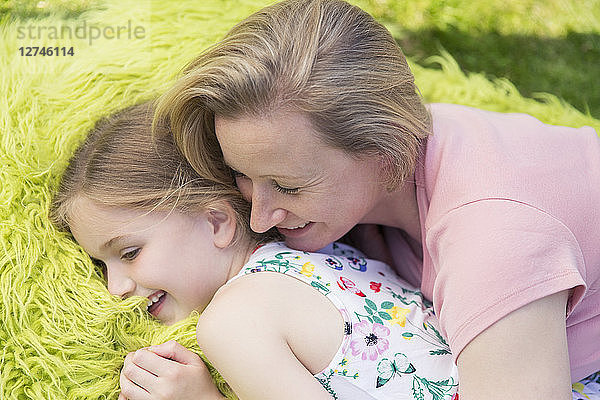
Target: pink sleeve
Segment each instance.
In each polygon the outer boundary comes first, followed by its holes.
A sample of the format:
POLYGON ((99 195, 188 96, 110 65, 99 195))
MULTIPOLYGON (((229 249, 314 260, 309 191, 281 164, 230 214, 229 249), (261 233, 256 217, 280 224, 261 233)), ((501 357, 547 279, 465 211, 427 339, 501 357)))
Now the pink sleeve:
POLYGON ((440 319, 441 327, 448 338, 455 360, 467 344, 485 329, 511 312, 533 301, 566 289, 576 288, 569 301, 568 312, 579 302, 585 290, 585 267, 582 254, 576 239, 567 227, 559 221, 546 213, 526 204, 506 199, 485 199, 466 204, 449 212, 428 229, 426 242, 437 274, 433 290, 433 299, 436 313, 440 319))

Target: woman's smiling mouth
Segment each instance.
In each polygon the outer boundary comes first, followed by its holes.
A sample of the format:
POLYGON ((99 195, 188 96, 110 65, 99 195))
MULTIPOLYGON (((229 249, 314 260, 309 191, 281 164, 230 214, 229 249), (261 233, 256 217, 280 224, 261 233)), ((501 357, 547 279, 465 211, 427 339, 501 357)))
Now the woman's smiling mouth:
POLYGON ((311 228, 314 224, 313 222, 306 222, 304 223, 294 227, 286 228, 281 227, 277 227, 277 230, 282 234, 287 237, 296 237, 302 235, 311 228))

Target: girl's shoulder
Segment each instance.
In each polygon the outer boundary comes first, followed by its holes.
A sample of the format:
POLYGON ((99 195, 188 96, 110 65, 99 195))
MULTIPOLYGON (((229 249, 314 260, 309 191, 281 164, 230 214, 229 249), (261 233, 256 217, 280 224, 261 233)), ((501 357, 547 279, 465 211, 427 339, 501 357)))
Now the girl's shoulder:
MULTIPOLYGON (((290 286, 283 275, 265 273, 263 274, 251 274, 229 282, 218 290, 198 319, 197 328, 197 335, 198 341, 209 358, 211 353, 220 354, 226 347, 230 349, 240 345, 240 351, 247 345, 256 340, 267 341, 274 343, 280 342, 289 328, 288 323, 285 319, 286 313, 284 292, 290 286)), ((296 297, 292 287, 290 295, 296 297)), ((294 308, 290 308, 287 312, 293 312, 294 308)))
POLYGON ((281 346, 288 346, 310 373, 316 374, 326 367, 336 353, 343 334, 344 322, 339 310, 324 296, 296 278, 279 273, 266 272, 246 275, 233 281, 219 289, 208 306, 200 316, 197 327, 198 340, 208 354, 210 346, 215 354, 223 350, 223 346, 228 346, 230 352, 232 346, 238 346, 241 352, 245 346, 251 346, 258 342, 265 344, 265 351, 272 351, 276 353, 281 346), (315 321, 319 321, 319 327, 315 330, 315 321))
POLYGON ((239 329, 246 329, 242 326, 255 326, 259 324, 264 327, 268 327, 271 331, 283 334, 297 328, 315 312, 334 319, 339 312, 327 298, 295 277, 275 272, 264 271, 240 276, 241 279, 236 279, 221 287, 215 294, 213 298, 200 317, 199 324, 208 323, 216 327, 216 322, 222 322, 228 325, 237 324, 239 329), (312 312, 308 316, 306 310, 309 305, 312 312))

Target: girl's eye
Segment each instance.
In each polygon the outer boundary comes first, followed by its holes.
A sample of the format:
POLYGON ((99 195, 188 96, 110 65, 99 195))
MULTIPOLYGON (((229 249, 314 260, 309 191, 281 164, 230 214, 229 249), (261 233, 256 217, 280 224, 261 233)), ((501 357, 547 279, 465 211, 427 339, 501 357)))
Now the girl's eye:
POLYGON ((103 261, 93 258, 91 258, 92 262, 101 272, 104 279, 107 279, 107 269, 106 265, 103 261))
POLYGON ((142 250, 140 248, 136 248, 122 254, 120 258, 125 261, 132 261, 140 254, 138 253, 142 250))
POLYGON ((289 195, 296 194, 298 193, 300 189, 298 188, 287 188, 279 185, 277 182, 273 181, 273 186, 275 190, 283 194, 287 194, 289 195))
POLYGON ((93 264, 98 267, 101 268, 105 267, 105 263, 102 261, 98 259, 96 259, 92 257, 90 257, 93 264))

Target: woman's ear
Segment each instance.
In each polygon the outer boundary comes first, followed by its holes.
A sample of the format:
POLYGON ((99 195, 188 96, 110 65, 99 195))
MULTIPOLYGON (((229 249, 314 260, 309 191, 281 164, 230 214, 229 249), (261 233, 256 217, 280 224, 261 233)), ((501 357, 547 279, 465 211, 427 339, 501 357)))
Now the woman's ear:
POLYGON ((231 244, 235 235, 237 227, 237 223, 236 214, 232 207, 227 203, 223 203, 216 208, 206 211, 206 217, 208 222, 211 226, 213 231, 213 239, 214 245, 218 248, 225 248, 231 244))

